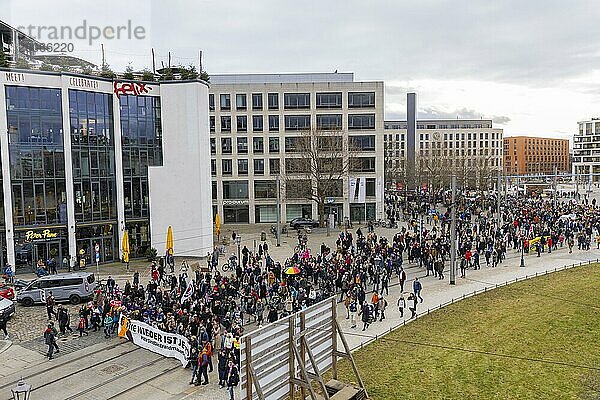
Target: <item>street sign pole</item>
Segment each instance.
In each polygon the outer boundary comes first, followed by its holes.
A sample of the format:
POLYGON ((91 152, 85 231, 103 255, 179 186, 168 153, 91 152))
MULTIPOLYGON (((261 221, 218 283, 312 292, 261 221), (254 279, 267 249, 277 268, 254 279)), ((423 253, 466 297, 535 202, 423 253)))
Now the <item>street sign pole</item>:
POLYGON ((100 251, 99 245, 96 243, 94 247, 95 253, 96 268, 96 272, 97 280, 100 281, 99 269, 100 251))

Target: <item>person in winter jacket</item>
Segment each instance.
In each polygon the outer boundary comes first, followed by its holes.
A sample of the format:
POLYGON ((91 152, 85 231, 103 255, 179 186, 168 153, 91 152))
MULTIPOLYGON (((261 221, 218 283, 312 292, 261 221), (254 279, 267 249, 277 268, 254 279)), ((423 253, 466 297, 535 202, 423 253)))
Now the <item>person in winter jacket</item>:
POLYGON ((227 380, 227 384, 229 391, 230 396, 230 400, 235 400, 234 395, 234 389, 239 383, 239 371, 231 358, 228 363, 227 380))
POLYGON ((56 343, 56 336, 57 332, 52 322, 47 325, 47 327, 44 332, 44 336, 45 344, 48 345, 48 349, 47 356, 50 361, 53 357, 53 352, 55 348, 57 353, 61 352, 60 351, 56 343))

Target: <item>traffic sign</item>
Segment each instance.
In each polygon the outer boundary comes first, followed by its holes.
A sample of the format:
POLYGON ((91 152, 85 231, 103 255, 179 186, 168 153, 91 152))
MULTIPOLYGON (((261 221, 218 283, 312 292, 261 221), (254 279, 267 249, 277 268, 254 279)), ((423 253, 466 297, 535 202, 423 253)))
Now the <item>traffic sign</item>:
POLYGON ((98 253, 100 250, 99 244, 96 243, 94 247, 96 253, 98 253))
POLYGON ((96 263, 98 263, 100 260, 100 254, 101 253, 97 252, 95 254, 96 263))

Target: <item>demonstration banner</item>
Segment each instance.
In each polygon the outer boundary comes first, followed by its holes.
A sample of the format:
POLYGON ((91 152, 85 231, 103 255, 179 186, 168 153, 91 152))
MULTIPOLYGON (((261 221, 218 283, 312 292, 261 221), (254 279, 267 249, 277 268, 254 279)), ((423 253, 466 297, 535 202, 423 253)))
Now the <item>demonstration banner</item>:
POLYGON ((137 345, 151 351, 164 356, 178 359, 184 368, 188 362, 188 358, 190 354, 190 345, 186 337, 181 335, 162 331, 143 322, 135 320, 131 320, 125 316, 121 315, 119 326, 118 336, 125 338, 137 345))

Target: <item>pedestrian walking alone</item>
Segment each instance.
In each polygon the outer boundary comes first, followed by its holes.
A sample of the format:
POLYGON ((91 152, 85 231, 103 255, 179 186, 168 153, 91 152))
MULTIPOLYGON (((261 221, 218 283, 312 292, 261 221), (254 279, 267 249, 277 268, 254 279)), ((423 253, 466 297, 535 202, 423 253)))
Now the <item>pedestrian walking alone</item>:
POLYGON ((422 285, 419 280, 418 278, 415 278, 413 285, 413 292, 415 296, 415 298, 419 298, 421 303, 423 302, 423 298, 421 297, 422 285))
POLYGON ((53 356, 54 349, 56 349, 56 353, 60 352, 59 348, 56 342, 56 330, 52 322, 47 325, 47 327, 44 332, 44 336, 45 344, 48 345, 48 350, 47 354, 48 360, 52 360, 53 356))

